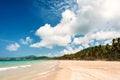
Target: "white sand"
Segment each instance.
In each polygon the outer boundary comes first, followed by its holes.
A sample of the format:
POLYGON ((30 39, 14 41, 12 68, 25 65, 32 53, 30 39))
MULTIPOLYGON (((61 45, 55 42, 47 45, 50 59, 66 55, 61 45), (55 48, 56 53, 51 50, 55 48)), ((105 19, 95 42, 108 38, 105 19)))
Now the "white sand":
POLYGON ((43 64, 39 63, 33 65, 29 67, 23 68, 25 67, 21 68, 23 67, 20 68, 9 70, 4 71, 0 71, 0 80, 120 80, 120 62, 110 61, 76 61, 68 60, 70 61, 66 60, 61 60, 59 61, 52 61, 44 63, 43 64))
POLYGON ((54 80, 120 80, 120 62, 116 62, 104 61, 60 61, 60 62, 59 66, 61 70, 59 70, 56 76, 56 79, 54 80))

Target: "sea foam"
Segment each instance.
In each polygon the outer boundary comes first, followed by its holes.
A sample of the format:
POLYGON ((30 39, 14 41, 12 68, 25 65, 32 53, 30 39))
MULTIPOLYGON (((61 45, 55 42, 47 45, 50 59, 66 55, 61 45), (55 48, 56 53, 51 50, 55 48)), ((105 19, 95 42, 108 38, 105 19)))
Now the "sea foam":
POLYGON ((7 67, 0 68, 0 71, 6 71, 7 70, 20 68, 30 67, 32 65, 23 65, 19 66, 7 67))

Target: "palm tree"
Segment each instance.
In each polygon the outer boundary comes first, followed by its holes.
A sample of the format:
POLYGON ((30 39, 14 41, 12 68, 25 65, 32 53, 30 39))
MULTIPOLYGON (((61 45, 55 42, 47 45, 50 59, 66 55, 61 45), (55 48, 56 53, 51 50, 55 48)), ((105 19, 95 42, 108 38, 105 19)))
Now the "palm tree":
POLYGON ((115 41, 115 39, 112 40, 112 45, 114 45, 115 41))

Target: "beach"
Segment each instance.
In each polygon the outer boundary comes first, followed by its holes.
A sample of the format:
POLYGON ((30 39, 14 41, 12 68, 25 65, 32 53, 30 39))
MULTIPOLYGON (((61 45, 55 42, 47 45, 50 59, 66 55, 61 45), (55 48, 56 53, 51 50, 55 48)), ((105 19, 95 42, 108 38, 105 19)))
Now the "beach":
POLYGON ((12 67, 0 68, 0 80, 52 80, 54 79, 53 75, 57 74, 55 72, 57 71, 58 61, 42 61, 44 62, 40 61, 36 61, 38 62, 31 63, 28 65, 29 64, 25 65, 26 64, 22 65, 22 64, 18 66, 15 66, 15 65, 12 67))
POLYGON ((120 62, 112 61, 60 61, 60 62, 59 66, 61 70, 59 71, 58 72, 55 80, 120 80, 120 62))
POLYGON ((54 61, 50 60, 52 61, 48 61, 41 63, 37 62, 39 63, 32 64, 31 66, 24 67, 26 66, 22 66, 18 68, 8 69, 9 70, 0 71, 0 80, 120 80, 120 62, 114 61, 85 61, 77 60, 79 61, 73 60, 52 60, 54 61))

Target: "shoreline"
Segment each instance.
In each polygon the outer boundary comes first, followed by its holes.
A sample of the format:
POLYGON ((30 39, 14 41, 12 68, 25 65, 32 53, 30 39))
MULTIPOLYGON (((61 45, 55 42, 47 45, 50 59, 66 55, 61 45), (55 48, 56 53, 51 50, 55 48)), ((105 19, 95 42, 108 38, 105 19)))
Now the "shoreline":
POLYGON ((0 72, 0 80, 53 80, 54 79, 53 75, 55 75, 57 70, 55 69, 59 68, 56 66, 58 66, 58 62, 56 61, 45 61, 47 62, 41 62, 43 63, 39 62, 35 63, 30 65, 32 66, 27 67, 23 66, 16 68, 17 67, 14 68, 13 66, 13 68, 1 71, 0 72))
POLYGON ((28 67, 18 68, 4 71, 0 71, 0 74, 1 80, 120 80, 120 62, 116 61, 95 61, 79 60, 51 60, 49 61, 48 61, 44 63, 38 63, 31 65, 33 66, 28 67))

